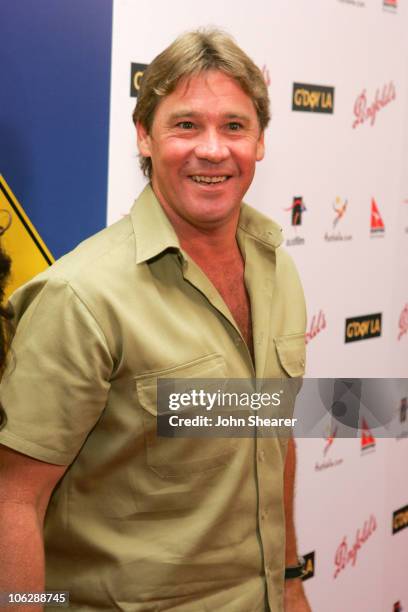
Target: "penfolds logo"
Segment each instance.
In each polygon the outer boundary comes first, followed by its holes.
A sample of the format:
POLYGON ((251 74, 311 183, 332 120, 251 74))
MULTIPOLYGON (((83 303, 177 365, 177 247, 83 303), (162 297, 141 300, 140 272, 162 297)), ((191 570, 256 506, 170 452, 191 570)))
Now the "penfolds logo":
POLYGON ((398 336, 398 340, 400 340, 408 331, 408 303, 406 303, 400 315, 399 321, 399 325, 400 331, 398 336))
POLYGON ((343 571, 349 565, 355 566, 357 557, 359 551, 375 531, 377 527, 376 519, 374 515, 370 515, 369 519, 366 520, 362 528, 357 530, 353 545, 350 548, 347 540, 347 536, 344 536, 336 552, 334 560, 335 566, 334 578, 337 578, 341 571, 343 571))
POLYGON ((306 344, 327 327, 325 316, 322 310, 320 310, 317 316, 314 315, 311 321, 309 330, 306 334, 305 339, 306 337, 306 344))
POLYGON ((354 105, 354 111, 355 119, 352 125, 353 129, 369 120, 371 126, 373 126, 376 120, 377 112, 379 111, 393 101, 396 97, 396 90, 393 81, 388 82, 390 83, 384 85, 382 89, 377 88, 374 101, 370 104, 367 99, 366 91, 365 88, 357 98, 354 105))

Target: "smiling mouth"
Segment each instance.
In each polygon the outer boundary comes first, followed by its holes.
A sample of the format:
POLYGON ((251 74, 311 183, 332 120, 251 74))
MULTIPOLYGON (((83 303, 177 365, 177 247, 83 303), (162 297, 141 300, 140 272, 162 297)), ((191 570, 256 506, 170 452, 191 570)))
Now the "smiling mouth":
POLYGON ((226 182, 230 177, 231 176, 226 175, 214 176, 192 175, 188 177, 196 183, 209 185, 214 184, 218 184, 226 182))

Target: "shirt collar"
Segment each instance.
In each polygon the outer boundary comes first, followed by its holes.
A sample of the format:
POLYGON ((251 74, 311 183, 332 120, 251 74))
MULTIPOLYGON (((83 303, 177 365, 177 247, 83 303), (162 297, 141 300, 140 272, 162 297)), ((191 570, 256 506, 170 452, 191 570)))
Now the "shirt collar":
MULTIPOLYGON (((153 191, 152 186, 148 184, 133 205, 130 214, 136 239, 136 263, 141 263, 150 259, 170 248, 180 251, 180 246, 178 238, 174 229, 153 191)), ((282 230, 278 224, 253 208, 243 203, 241 209, 237 233, 242 231, 269 247, 278 248, 282 242, 282 230)))
POLYGON ((141 263, 150 259, 158 255, 170 247, 180 251, 180 244, 174 229, 149 184, 147 185, 133 205, 130 214, 136 239, 136 263, 141 263))
POLYGON ((282 229, 277 223, 271 220, 271 219, 247 204, 243 203, 241 209, 238 225, 238 233, 242 231, 248 234, 254 239, 263 243, 267 246, 271 247, 275 249, 281 245, 283 240, 282 229))

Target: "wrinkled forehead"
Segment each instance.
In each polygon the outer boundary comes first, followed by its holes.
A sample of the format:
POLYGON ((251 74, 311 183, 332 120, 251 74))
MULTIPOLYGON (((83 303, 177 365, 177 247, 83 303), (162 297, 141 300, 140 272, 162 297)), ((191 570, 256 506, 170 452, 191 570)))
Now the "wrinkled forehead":
POLYGON ((230 105, 238 107, 245 107, 257 116, 257 110, 253 99, 244 89, 239 81, 230 75, 221 70, 210 69, 180 77, 174 88, 161 98, 156 106, 153 118, 153 122, 160 108, 164 106, 167 110, 174 106, 182 105, 194 112, 197 106, 198 109, 206 108, 210 109, 218 104, 221 100, 227 100, 230 105))

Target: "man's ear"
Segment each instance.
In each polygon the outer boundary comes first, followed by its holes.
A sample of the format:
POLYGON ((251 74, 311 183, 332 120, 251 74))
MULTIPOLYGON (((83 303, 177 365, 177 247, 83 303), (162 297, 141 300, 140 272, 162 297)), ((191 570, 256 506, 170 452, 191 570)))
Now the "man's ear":
POLYGON ((265 150, 264 137, 264 131, 262 131, 257 142, 256 149, 256 161, 261 161, 264 157, 265 150))
POLYGON ((151 157, 151 139, 145 127, 138 121, 136 124, 137 138, 137 142, 139 151, 142 156, 147 157, 151 157))

